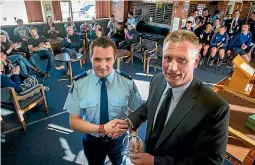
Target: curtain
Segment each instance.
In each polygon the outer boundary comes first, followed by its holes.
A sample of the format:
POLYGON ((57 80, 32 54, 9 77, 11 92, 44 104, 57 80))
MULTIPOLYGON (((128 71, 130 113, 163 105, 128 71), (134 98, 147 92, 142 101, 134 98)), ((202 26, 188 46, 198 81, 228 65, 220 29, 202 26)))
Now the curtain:
POLYGON ((25 3, 28 19, 29 22, 43 22, 43 17, 42 13, 41 2, 39 1, 24 1, 25 3))
POLYGON ((54 18, 55 21, 58 20, 62 21, 62 14, 61 10, 60 1, 52 1, 53 8, 54 18))
POLYGON ((96 18, 109 18, 111 13, 111 1, 96 1, 96 18))

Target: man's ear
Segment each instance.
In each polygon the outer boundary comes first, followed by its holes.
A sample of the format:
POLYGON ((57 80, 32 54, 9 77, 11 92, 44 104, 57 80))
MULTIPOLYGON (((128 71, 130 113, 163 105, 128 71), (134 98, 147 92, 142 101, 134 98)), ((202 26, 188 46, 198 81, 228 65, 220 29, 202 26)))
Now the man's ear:
POLYGON ((200 60, 201 56, 202 55, 198 54, 195 60, 194 68, 197 68, 200 60))

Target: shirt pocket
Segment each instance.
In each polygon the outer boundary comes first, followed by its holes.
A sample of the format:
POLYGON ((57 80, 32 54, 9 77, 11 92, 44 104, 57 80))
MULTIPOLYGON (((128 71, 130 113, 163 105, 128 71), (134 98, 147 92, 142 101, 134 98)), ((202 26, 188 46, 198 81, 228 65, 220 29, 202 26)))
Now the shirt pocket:
POLYGON ((82 116, 83 120, 85 120, 92 123, 96 123, 99 120, 98 107, 99 106, 97 101, 95 100, 88 100, 84 101, 81 101, 80 106, 82 110, 82 116))
POLYGON ((126 117, 128 114, 128 100, 126 99, 111 99, 110 104, 110 120, 117 118, 122 119, 126 118, 126 117))

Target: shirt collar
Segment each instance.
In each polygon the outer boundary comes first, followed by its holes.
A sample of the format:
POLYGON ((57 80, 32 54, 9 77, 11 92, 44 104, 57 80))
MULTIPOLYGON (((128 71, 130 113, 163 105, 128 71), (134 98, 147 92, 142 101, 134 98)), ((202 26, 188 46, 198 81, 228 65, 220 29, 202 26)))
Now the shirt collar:
POLYGON ((190 82, 183 86, 175 88, 173 88, 169 85, 169 83, 167 83, 166 89, 163 94, 166 95, 169 88, 172 88, 173 98, 175 102, 176 101, 183 95, 183 94, 189 86, 191 84, 192 80, 190 82))
MULTIPOLYGON (((113 70, 110 75, 109 75, 106 77, 108 82, 109 82, 110 85, 113 81, 115 75, 115 71, 113 68, 113 70)), ((94 75, 94 79, 97 86, 100 81, 100 77, 97 76, 94 70, 92 70, 92 74, 94 75)))

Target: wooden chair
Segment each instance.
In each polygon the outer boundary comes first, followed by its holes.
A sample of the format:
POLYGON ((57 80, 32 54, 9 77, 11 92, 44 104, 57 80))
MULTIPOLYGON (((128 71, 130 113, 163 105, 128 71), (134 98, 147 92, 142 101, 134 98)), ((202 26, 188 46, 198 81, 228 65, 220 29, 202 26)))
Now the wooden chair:
POLYGON ((44 91, 43 85, 39 84, 29 89, 18 94, 15 92, 14 88, 10 87, 5 88, 1 88, 1 105, 11 106, 15 108, 20 121, 22 125, 24 131, 26 131, 27 130, 24 118, 24 114, 40 103, 43 102, 45 107, 45 112, 48 113, 48 107, 44 91))
POLYGON ((149 73, 149 71, 150 67, 154 67, 154 71, 156 72, 156 69, 162 69, 162 62, 163 50, 163 46, 159 46, 157 49, 157 54, 156 54, 153 56, 149 56, 147 59, 147 66, 146 73, 146 77, 148 77, 149 73))
POLYGON ((135 44, 131 45, 131 51, 133 54, 133 56, 138 58, 142 60, 143 62, 143 70, 145 71, 147 60, 148 57, 155 56, 157 51, 157 43, 156 41, 152 41, 147 39, 142 39, 142 40, 141 44, 135 44))

